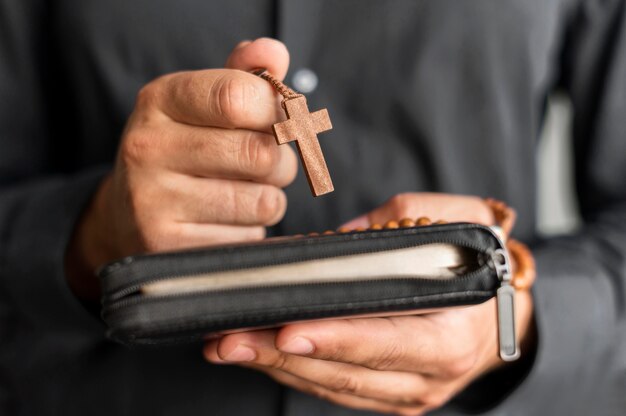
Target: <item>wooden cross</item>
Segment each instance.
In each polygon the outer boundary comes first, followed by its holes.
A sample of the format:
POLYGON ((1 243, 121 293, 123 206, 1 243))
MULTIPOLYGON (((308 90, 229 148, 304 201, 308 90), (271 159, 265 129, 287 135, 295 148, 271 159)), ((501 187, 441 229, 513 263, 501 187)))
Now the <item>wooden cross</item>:
POLYGON ((316 134, 332 129, 332 125, 326 108, 309 114, 305 96, 299 96, 283 101, 288 120, 273 125, 274 134, 279 145, 295 141, 313 196, 318 196, 334 191, 333 184, 316 134))

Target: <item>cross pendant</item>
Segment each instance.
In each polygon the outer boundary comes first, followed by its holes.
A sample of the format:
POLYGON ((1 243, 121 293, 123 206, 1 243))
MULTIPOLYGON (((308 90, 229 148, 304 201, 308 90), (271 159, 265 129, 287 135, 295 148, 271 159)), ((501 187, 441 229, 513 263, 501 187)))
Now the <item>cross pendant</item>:
POLYGON ((316 134, 332 129, 332 125, 326 108, 309 114, 305 96, 297 96, 283 101, 288 120, 273 125, 274 134, 279 145, 295 141, 313 196, 319 196, 333 191, 334 187, 316 134))

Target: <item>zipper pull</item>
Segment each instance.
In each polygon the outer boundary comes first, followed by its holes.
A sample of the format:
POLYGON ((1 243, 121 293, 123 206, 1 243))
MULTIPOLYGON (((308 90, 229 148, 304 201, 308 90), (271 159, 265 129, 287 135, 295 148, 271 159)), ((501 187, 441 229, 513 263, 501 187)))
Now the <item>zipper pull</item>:
POLYGON ((491 258, 497 275, 501 283, 496 293, 498 328, 499 354, 502 360, 508 362, 518 359, 520 355, 520 351, 515 329, 515 288, 511 285, 512 276, 508 254, 505 249, 498 249, 493 251, 491 258))

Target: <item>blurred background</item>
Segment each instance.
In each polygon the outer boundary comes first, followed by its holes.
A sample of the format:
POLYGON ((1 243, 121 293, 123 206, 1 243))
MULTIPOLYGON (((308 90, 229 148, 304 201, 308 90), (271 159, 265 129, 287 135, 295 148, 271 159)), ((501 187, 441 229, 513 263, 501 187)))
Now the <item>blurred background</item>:
POLYGON ((539 199, 538 216, 538 227, 541 234, 547 236, 570 232, 576 229, 580 223, 579 211, 576 201, 573 176, 573 161, 571 141, 571 106, 567 96, 557 93, 550 97, 548 106, 547 117, 542 131, 538 157, 539 168, 538 181, 539 199))

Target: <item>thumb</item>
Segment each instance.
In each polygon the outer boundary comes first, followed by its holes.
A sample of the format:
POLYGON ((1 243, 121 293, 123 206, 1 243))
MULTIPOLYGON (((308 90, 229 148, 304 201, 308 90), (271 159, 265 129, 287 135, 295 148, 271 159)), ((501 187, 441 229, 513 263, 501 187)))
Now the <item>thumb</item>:
POLYGON ((374 210, 343 225, 344 228, 368 227, 372 224, 383 224, 390 220, 399 221, 404 218, 409 218, 417 222, 419 217, 425 217, 432 221, 463 222, 470 222, 491 225, 495 222, 492 210, 481 198, 471 196, 434 193, 405 193, 396 195, 374 210))
POLYGON ((398 195, 386 201, 384 204, 369 212, 353 219, 341 225, 339 228, 350 229, 363 228, 367 228, 374 224, 385 224, 387 221, 392 220, 398 221, 407 214, 403 211, 408 211, 412 201, 408 201, 407 194, 402 195, 398 195), (404 203, 397 203, 401 198, 404 203))
POLYGON ((258 68, 265 68, 273 75, 281 80, 285 77, 289 64, 289 54, 285 45, 281 42, 277 40, 269 38, 260 38, 253 41, 242 41, 232 51, 226 62, 226 68, 248 71, 258 68))

